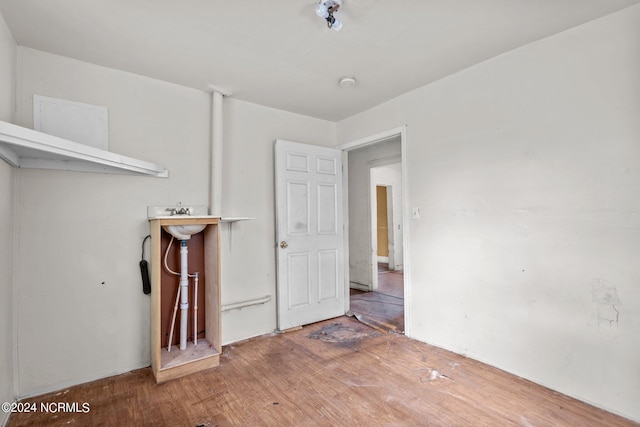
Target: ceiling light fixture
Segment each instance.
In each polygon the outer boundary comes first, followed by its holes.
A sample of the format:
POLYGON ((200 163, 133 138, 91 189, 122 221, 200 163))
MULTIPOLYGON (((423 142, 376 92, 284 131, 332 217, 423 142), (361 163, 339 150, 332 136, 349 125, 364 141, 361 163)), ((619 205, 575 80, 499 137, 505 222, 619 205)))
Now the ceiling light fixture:
POLYGON ((343 76, 339 81, 339 86, 344 87, 351 87, 355 86, 356 82, 356 80, 354 76, 343 76))
POLYGON ((342 0, 320 0, 316 6, 315 10, 317 15, 322 18, 326 20, 328 28, 333 29, 336 31, 340 31, 343 25, 342 22, 334 17, 334 13, 338 11, 342 3, 342 0))

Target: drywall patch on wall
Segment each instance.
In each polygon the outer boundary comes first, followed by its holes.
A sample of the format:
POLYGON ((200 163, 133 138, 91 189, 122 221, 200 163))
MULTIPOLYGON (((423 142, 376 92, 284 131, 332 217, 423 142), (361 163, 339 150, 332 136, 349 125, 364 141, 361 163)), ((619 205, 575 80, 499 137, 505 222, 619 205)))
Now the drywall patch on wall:
POLYGON ((609 282, 603 279, 597 279, 592 288, 592 299, 595 305, 597 325, 599 329, 612 329, 618 327, 620 315, 618 308, 620 301, 616 287, 609 282))

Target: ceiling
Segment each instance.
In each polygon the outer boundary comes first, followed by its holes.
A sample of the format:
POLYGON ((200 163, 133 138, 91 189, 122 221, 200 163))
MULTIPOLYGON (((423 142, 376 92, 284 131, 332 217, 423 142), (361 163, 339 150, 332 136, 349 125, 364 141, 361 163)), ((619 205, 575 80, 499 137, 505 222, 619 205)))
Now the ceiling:
POLYGON ((314 14, 315 0, 35 0, 0 0, 0 9, 18 45, 28 47, 207 91, 211 85, 231 93, 232 97, 267 106, 333 121, 338 121, 419 87, 505 52, 640 2, 636 0, 346 0, 336 15, 345 24, 341 32, 329 30, 325 22, 314 14), (358 83, 352 88, 340 88, 337 80, 346 75, 356 76, 358 83))

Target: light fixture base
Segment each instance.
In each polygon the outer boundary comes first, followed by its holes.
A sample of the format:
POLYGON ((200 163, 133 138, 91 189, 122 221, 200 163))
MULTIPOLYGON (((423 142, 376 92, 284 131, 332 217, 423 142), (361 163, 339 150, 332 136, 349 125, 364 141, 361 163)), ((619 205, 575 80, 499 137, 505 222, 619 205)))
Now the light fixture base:
POLYGON ((320 17, 326 20, 328 28, 336 31, 340 31, 343 25, 342 22, 334 17, 334 13, 337 13, 339 9, 342 5, 342 0, 319 0, 315 8, 316 14, 320 17))
POLYGON ((355 86, 357 82, 354 76, 343 76, 339 81, 339 86, 346 88, 355 86))

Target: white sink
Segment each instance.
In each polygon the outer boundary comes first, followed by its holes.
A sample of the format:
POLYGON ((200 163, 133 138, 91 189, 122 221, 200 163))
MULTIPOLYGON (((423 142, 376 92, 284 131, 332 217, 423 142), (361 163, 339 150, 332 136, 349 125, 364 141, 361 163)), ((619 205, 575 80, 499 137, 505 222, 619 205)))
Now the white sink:
POLYGON ((191 236, 200 232, 208 225, 206 224, 185 224, 181 225, 166 225, 162 227, 174 237, 179 240, 190 240, 191 236))
POLYGON ((184 208, 188 209, 189 213, 188 215, 181 215, 175 211, 182 207, 180 204, 177 206, 147 206, 147 215, 148 219, 152 219, 172 217, 188 216, 195 217, 204 217, 208 216, 208 209, 206 206, 194 205, 185 206, 184 208))

